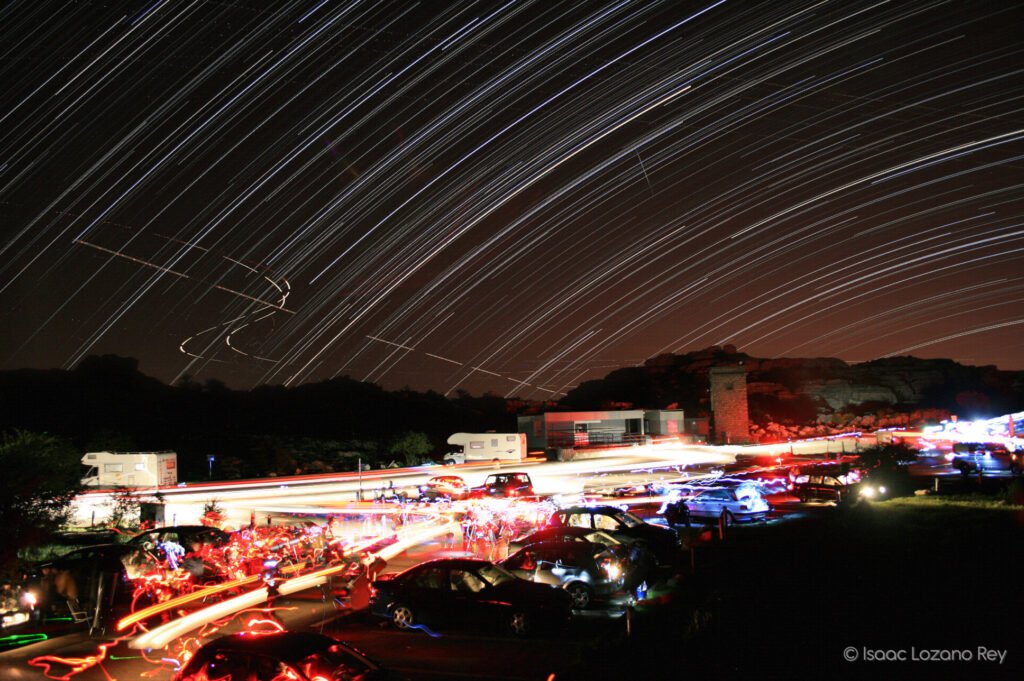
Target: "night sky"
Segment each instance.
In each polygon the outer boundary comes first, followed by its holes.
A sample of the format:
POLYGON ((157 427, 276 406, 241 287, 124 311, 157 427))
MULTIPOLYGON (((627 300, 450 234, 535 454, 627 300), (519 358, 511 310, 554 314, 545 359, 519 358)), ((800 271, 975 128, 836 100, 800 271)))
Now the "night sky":
POLYGON ((851 362, 907 354, 1024 370, 1024 11, 1017 2, 578 2, 122 1, 15 0, 0 7, 0 305, 0 368, 73 367, 90 353, 137 356, 142 371, 166 381, 216 379, 238 388, 349 376, 384 386, 542 398, 653 356, 727 343, 758 357, 838 357, 851 362))

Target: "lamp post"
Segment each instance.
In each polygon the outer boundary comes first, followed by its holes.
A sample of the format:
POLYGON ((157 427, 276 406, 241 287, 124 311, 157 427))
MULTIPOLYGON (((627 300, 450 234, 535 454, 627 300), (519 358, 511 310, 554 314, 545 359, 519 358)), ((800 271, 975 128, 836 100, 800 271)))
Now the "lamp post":
POLYGON ((362 470, 361 461, 361 457, 357 457, 357 468, 358 484, 357 501, 362 501, 363 496, 362 489, 362 478, 361 474, 362 470))
POLYGON ((208 455, 207 460, 208 458, 208 479, 212 480, 212 469, 215 459, 215 455, 208 455))

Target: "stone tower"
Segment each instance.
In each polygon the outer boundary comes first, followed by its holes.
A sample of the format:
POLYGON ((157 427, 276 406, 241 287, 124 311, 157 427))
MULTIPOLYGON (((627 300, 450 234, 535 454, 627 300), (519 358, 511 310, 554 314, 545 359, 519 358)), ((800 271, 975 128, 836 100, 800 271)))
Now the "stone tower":
POLYGON ((709 372, 712 414, 712 429, 709 440, 718 444, 736 444, 749 442, 749 422, 745 366, 722 366, 711 368, 709 372))

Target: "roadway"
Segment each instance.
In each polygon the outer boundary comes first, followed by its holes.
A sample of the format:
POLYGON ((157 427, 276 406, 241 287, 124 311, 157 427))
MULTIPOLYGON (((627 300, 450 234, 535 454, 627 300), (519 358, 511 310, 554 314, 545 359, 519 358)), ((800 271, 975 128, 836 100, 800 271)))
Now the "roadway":
MULTIPOLYGON (((563 635, 524 642, 489 632, 447 632, 440 640, 420 641, 426 634, 398 632, 382 627, 358 609, 341 609, 317 587, 298 591, 274 602, 287 608, 277 614, 289 628, 322 629, 335 636, 349 640, 416 679, 455 678, 546 678, 548 674, 586 667, 601 652, 594 642, 603 638, 623 636, 622 621, 609 618, 586 618, 563 635), (495 669, 494 659, 508 660, 495 669)), ((183 509, 179 523, 195 522, 199 517, 184 517, 189 509, 199 509, 213 497, 228 511, 228 521, 246 525, 252 511, 268 515, 291 512, 302 514, 333 513, 353 504, 361 485, 364 493, 393 481, 396 487, 412 487, 437 474, 459 474, 471 485, 477 485, 496 468, 491 464, 467 464, 456 466, 382 470, 363 473, 192 485, 165 491, 167 503, 183 509)), ((538 494, 579 494, 705 474, 710 469, 734 462, 736 450, 693 446, 660 446, 609 452, 604 457, 566 462, 527 461, 499 467, 503 470, 529 471, 538 494)), ((147 671, 157 679, 169 679, 172 667, 155 665, 143 658, 164 652, 143 653, 121 640, 104 648, 80 632, 0 654, 0 679, 42 679, 45 670, 26 664, 33 657, 60 654, 67 662, 51 675, 58 678, 76 664, 87 665, 100 649, 106 661, 73 677, 82 681, 138 678, 147 671)), ((413 540, 403 550, 390 553, 388 571, 397 570, 449 551, 433 540, 448 531, 433 527, 428 534, 413 540)), ((921 475, 946 474, 949 469, 939 459, 920 462, 921 475)), ((194 633, 175 634, 171 647, 180 646, 194 633)), ((83 495, 94 501, 108 495, 101 491, 83 495)), ((799 511, 800 504, 783 503, 788 512, 799 511)), ((226 632, 241 625, 234 623, 220 630, 226 632)), ((373 505, 359 505, 360 514, 373 505)), ((377 505, 378 511, 387 512, 387 505, 377 505)), ((350 604, 358 606, 358 595, 350 604)))
MULTIPOLYGON (((732 463, 735 459, 734 450, 695 445, 660 444, 609 450, 600 457, 564 462, 548 462, 533 458, 522 462, 470 463, 452 466, 425 466, 401 469, 380 469, 355 473, 313 475, 192 484, 159 490, 164 502, 165 524, 198 524, 205 505, 214 500, 225 512, 225 523, 236 528, 247 525, 255 512, 261 522, 267 514, 339 512, 339 505, 360 498, 372 498, 373 491, 392 485, 397 488, 413 487, 424 483, 431 477, 443 474, 460 475, 470 487, 481 485, 487 476, 497 470, 523 470, 531 475, 535 491, 544 496, 581 494, 592 490, 587 486, 625 484, 641 478, 674 478, 685 468, 732 463)), ((110 513, 114 491, 98 490, 80 495, 73 506, 77 525, 87 526, 94 521, 100 523, 110 513)), ((151 500, 156 490, 141 490, 136 493, 140 499, 151 500)))

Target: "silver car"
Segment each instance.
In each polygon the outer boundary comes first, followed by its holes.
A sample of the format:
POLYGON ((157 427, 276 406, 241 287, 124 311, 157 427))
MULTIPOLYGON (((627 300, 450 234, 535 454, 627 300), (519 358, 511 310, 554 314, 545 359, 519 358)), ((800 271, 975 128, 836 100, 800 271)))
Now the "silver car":
POLYGON ((589 607, 597 600, 607 600, 623 590, 627 561, 620 553, 604 545, 586 542, 551 541, 532 544, 522 549, 501 563, 511 573, 522 579, 565 589, 573 599, 573 609, 584 609, 589 607))
POLYGON ((757 486, 753 484, 743 484, 738 486, 730 487, 720 486, 685 490, 681 492, 679 499, 665 509, 666 516, 673 515, 684 517, 692 517, 716 519, 724 516, 730 523, 765 519, 770 511, 770 506, 757 486), (685 506, 685 512, 673 514, 673 504, 681 512, 685 506))

